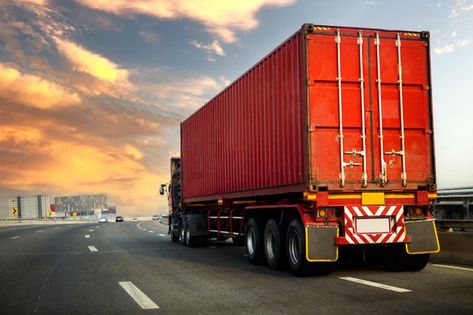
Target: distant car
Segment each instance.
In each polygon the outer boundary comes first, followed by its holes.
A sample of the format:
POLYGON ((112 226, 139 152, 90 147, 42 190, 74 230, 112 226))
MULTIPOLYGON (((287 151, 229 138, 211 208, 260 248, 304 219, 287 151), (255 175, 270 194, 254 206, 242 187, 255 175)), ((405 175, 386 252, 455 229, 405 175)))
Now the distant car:
POLYGON ((117 216, 115 220, 115 222, 123 222, 124 220, 122 216, 117 216))
POLYGON ((100 223, 107 223, 108 221, 106 217, 100 217, 98 221, 100 223))
POLYGON ((153 215, 152 220, 159 220, 160 218, 160 216, 158 215, 153 215))

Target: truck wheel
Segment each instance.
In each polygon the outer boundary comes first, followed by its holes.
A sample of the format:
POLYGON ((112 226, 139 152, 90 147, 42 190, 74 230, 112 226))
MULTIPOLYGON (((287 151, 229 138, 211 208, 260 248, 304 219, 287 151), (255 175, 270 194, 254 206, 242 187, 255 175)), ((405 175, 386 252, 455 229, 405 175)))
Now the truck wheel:
POLYGON ((425 268, 429 260, 430 256, 430 254, 419 254, 415 255, 410 255, 409 258, 408 270, 411 271, 420 271, 425 268))
POLYGON ((384 262, 384 266, 387 270, 395 272, 399 272, 408 270, 409 262, 410 257, 405 250, 404 244, 395 244, 385 248, 384 257, 383 256, 384 262))
POLYGON ((250 263, 255 265, 257 264, 261 264, 264 262, 263 241, 263 233, 262 224, 254 218, 252 216, 249 220, 246 226, 246 230, 245 234, 246 238, 246 250, 248 259, 250 263))
POLYGON ((175 225, 176 224, 172 223, 170 225, 170 230, 171 240, 174 242, 178 242, 179 240, 179 231, 175 229, 175 225))
POLYGON ((209 237, 207 236, 201 236, 198 238, 199 246, 204 247, 208 245, 208 241, 209 237))
POLYGON ((236 246, 244 246, 245 244, 245 237, 241 235, 237 236, 236 236, 232 238, 233 245, 236 246))
POLYGON ((282 267, 284 249, 283 248, 283 242, 278 224, 274 219, 270 219, 267 223, 265 228, 264 235, 264 252, 267 264, 270 269, 276 270, 282 267))
POLYGON ((184 246, 187 245, 186 232, 186 226, 188 225, 183 225, 181 226, 180 235, 180 241, 184 246))
POLYGON ((292 272, 295 276, 309 276, 310 265, 305 256, 305 244, 306 242, 303 227, 301 223, 298 219, 293 219, 290 223, 288 227, 286 240, 287 240, 286 246, 287 252, 287 260, 290 268, 292 272))
POLYGON ((190 225, 188 223, 186 226, 185 233, 186 245, 189 247, 194 247, 198 245, 198 241, 196 236, 192 236, 191 231, 190 225))

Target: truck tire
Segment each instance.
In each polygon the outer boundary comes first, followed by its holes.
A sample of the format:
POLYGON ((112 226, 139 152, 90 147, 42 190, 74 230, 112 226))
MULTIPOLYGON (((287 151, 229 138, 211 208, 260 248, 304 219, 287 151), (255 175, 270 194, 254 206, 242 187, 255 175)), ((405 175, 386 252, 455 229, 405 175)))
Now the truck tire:
POLYGON ((274 270, 281 269, 284 258, 284 246, 283 248, 284 241, 281 234, 279 227, 277 223, 274 219, 270 219, 267 223, 265 228, 264 235, 264 252, 267 264, 269 268, 274 270))
POLYGON ((208 245, 208 241, 209 237, 207 236, 201 236, 198 238, 199 246, 204 247, 208 245))
POLYGON ((196 236, 192 236, 191 231, 190 225, 188 223, 186 226, 185 233, 186 245, 189 247, 193 247, 198 246, 198 241, 196 236))
POLYGON ((233 237, 232 240, 234 246, 244 246, 245 244, 245 236, 239 235, 240 236, 233 237))
POLYGON ((260 221, 253 217, 251 217, 246 225, 245 233, 246 247, 246 251, 248 259, 251 264, 256 265, 264 263, 263 238, 264 237, 262 225, 260 221))
POLYGON ((315 276, 326 276, 334 269, 334 263, 330 262, 309 262, 306 257, 306 241, 304 227, 299 219, 293 219, 289 224, 286 236, 286 248, 287 261, 292 272, 296 276, 302 277, 314 275, 315 276))
POLYGON ((430 256, 430 254, 419 254, 415 255, 410 255, 409 258, 408 270, 411 271, 420 271, 425 268, 429 260, 430 256))
POLYGON ((179 240, 179 230, 176 230, 175 228, 175 224, 172 222, 170 225, 170 232, 171 240, 174 242, 178 242, 179 240))
POLYGON ((406 252, 404 244, 395 244, 385 248, 384 257, 383 256, 384 263, 384 267, 388 270, 394 272, 400 272, 408 270, 410 258, 406 252))
POLYGON ((293 274, 301 277, 310 275, 310 264, 307 260, 305 256, 305 245, 306 243, 304 230, 302 224, 299 219, 293 219, 290 223, 287 230, 286 243, 287 258, 288 264, 293 274))
POLYGON ((180 240, 181 244, 185 246, 187 245, 186 232, 185 232, 187 224, 183 224, 182 226, 181 224, 180 235, 180 240))

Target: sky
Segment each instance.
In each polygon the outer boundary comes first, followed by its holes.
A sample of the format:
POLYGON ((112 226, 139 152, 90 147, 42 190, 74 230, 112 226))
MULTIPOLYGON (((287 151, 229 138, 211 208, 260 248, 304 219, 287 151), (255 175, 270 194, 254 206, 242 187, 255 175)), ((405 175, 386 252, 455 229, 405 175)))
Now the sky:
POLYGON ((233 0, 224 1, 198 0, 179 1, 175 0, 24 0, 20 1, 0 0, 0 219, 8 213, 6 200, 10 196, 30 194, 70 195, 85 193, 106 193, 110 202, 124 215, 147 215, 166 212, 167 200, 158 194, 158 186, 169 181, 169 157, 179 155, 179 123, 187 117, 306 23, 420 31, 431 31, 432 75, 437 181, 440 188, 473 184, 473 0, 446 1, 316 0, 233 0))

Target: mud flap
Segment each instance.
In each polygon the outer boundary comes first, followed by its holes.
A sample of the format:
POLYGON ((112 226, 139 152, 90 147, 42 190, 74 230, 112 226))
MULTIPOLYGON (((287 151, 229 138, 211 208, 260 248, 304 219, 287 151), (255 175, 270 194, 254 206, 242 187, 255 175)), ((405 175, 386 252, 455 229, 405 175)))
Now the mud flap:
POLYGON ((339 236, 338 226, 323 226, 309 225, 305 227, 306 239, 306 257, 309 262, 334 262, 338 260, 338 247, 335 243, 335 238, 339 236))
POLYGON ((434 220, 428 220, 426 221, 409 221, 405 222, 406 228, 406 233, 411 236, 411 242, 406 244, 406 252, 411 255, 416 254, 438 253, 440 249, 437 232, 434 220))

